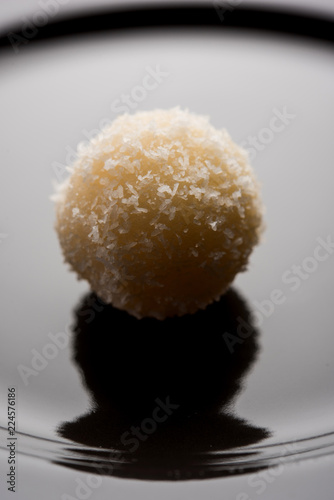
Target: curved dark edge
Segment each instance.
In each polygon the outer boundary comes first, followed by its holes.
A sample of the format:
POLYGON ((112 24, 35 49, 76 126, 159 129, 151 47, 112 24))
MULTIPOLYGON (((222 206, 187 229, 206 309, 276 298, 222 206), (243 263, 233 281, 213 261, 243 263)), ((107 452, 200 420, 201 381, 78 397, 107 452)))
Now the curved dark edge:
MULTIPOLYGON (((285 456, 292 456, 295 454, 303 453, 305 450, 310 451, 323 448, 334 445, 334 431, 312 436, 309 436, 302 438, 274 443, 250 446, 242 450, 242 455, 258 455, 268 449, 278 449, 293 444, 304 444, 318 440, 332 437, 333 441, 328 442, 325 446, 317 447, 302 448, 295 452, 289 453, 285 456)), ((42 436, 37 436, 31 433, 19 431, 17 431, 16 435, 35 440, 52 443, 64 447, 63 450, 70 453, 75 453, 79 451, 83 451, 82 447, 78 446, 75 446, 66 439, 53 439, 42 436)), ((101 454, 110 452, 110 448, 103 448, 89 447, 89 449, 85 448, 85 450, 89 452, 95 451, 101 454)), ((224 456, 228 455, 232 457, 239 456, 241 451, 236 449, 235 453, 224 453, 224 456)), ((7 427, 0 425, 0 434, 2 431, 7 432, 7 427)), ((0 449, 6 449, 6 446, 0 446, 0 449)), ((281 454, 276 455, 281 457, 281 454)))
MULTIPOLYGON (((217 461, 207 466, 206 462, 200 462, 191 468, 186 468, 179 471, 180 475, 176 477, 170 477, 162 470, 155 471, 155 480, 173 481, 178 480, 195 480, 229 477, 259 472, 271 467, 286 463, 291 463, 318 457, 332 456, 334 441, 324 445, 309 446, 292 452, 283 453, 278 450, 273 454, 262 456, 263 451, 267 448, 281 448, 289 444, 300 442, 316 441, 325 437, 334 437, 334 433, 326 433, 318 436, 257 447, 256 457, 251 461, 242 461, 242 457, 246 458, 253 448, 243 451, 247 452, 238 455, 230 454, 234 461, 226 463, 221 462, 221 457, 217 457, 217 461), (202 468, 205 464, 205 474, 202 468), (235 460, 236 456, 240 460, 235 460)), ((121 468, 118 462, 103 459, 104 452, 110 451, 96 448, 89 450, 84 450, 74 447, 66 446, 57 450, 47 449, 48 457, 40 456, 36 447, 35 452, 19 450, 20 455, 44 460, 45 458, 53 464, 83 472, 105 475, 113 475, 120 478, 147 480, 152 480, 149 472, 133 463, 130 471, 121 468), (105 469, 110 469, 110 463, 114 472, 110 474, 103 473, 105 469), (88 456, 85 457, 76 455, 83 452, 88 456)), ((40 439, 60 445, 65 445, 64 441, 59 441, 36 437, 30 434, 20 433, 28 437, 40 439)), ((0 430, 6 430, 2 426, 0 430)))
POLYGON ((15 25, 0 34, 0 48, 11 47, 12 43, 8 35, 23 37, 29 44, 56 38, 73 36, 88 33, 115 32, 145 28, 200 27, 223 29, 234 28, 294 35, 330 42, 334 42, 334 19, 299 12, 288 9, 249 7, 245 8, 239 6, 229 10, 224 7, 224 2, 217 0, 212 2, 211 6, 201 4, 194 6, 175 4, 160 7, 144 6, 140 8, 133 8, 129 7, 101 10, 96 14, 89 13, 79 16, 73 14, 68 17, 49 21, 44 27, 37 28, 35 33, 25 37, 24 25, 15 25))

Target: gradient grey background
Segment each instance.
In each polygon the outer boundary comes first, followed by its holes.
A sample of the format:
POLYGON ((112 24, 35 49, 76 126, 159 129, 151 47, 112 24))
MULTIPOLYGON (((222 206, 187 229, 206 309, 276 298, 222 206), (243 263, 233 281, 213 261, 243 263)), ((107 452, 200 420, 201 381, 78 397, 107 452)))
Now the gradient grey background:
MULTIPOLYGON (((333 479, 334 457, 326 457, 320 459, 285 465, 282 472, 276 476, 268 470, 265 482, 265 490, 260 493, 260 487, 254 487, 250 481, 250 476, 246 476, 212 480, 171 483, 127 481, 115 478, 102 478, 102 484, 87 497, 93 499, 121 500, 134 499, 138 500, 169 499, 200 500, 204 499, 217 500, 252 500, 264 498, 270 500, 291 499, 315 500, 333 500, 333 479)), ((14 498, 21 500, 45 499, 52 500, 60 499, 65 500, 72 497, 61 496, 66 493, 75 497, 75 488, 79 481, 87 482, 87 474, 55 466, 42 461, 19 456, 18 492, 14 494, 8 493, 1 476, 0 494, 1 499, 14 498)), ((22 19, 40 8, 39 1, 16 0, 11 2, 2 0, 0 4, 1 29, 5 29, 13 20, 22 19)), ((319 11, 334 16, 334 2, 330 0, 317 1, 285 0, 281 2, 269 0, 255 3, 257 5, 274 5, 311 11, 319 11)), ((61 14, 85 7, 89 11, 91 3, 85 0, 70 0, 59 10, 61 14)), ((97 5, 129 5, 142 4, 141 0, 115 2, 109 1, 94 1, 94 10, 97 5)), ((254 5, 253 1, 243 0, 242 5, 250 4, 254 5)), ((157 4, 157 1, 152 0, 146 3, 157 4)), ((176 3, 167 1, 158 3, 176 3)), ((185 3, 197 3, 190 1, 185 3)))

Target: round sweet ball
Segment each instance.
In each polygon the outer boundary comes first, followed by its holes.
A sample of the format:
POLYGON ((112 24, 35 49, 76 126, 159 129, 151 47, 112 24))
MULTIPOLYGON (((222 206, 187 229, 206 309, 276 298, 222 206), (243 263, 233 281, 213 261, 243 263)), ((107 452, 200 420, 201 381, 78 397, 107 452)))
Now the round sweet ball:
POLYGON ((69 167, 70 175, 58 188, 56 196, 56 228, 65 259, 80 278, 88 281, 92 289, 102 300, 139 318, 152 317, 159 319, 191 313, 204 308, 223 294, 239 272, 245 270, 254 245, 258 244, 262 228, 262 207, 258 185, 245 152, 232 141, 227 131, 214 128, 207 118, 178 108, 167 110, 157 110, 119 116, 87 144, 79 144, 76 161, 69 167))

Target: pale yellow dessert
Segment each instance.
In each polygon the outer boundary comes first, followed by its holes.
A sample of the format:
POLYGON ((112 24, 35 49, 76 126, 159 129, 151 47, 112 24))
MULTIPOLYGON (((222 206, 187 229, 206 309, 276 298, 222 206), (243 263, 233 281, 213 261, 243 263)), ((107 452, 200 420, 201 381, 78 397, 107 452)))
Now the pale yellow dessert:
POLYGON ((224 293, 239 271, 244 271, 253 247, 258 243, 262 227, 262 205, 259 194, 259 187, 244 151, 235 144, 225 130, 216 130, 206 118, 178 108, 121 115, 87 144, 78 147, 78 158, 70 168, 70 176, 59 188, 56 195, 56 228, 65 259, 80 278, 87 280, 93 290, 102 300, 139 318, 150 316, 160 319, 194 312, 205 307, 224 293))

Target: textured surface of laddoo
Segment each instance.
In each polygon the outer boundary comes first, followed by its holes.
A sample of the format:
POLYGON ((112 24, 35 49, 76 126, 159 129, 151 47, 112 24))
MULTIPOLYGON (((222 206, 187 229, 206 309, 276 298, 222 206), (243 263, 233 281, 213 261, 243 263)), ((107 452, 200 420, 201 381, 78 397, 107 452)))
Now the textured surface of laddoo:
POLYGON ((216 130, 206 118, 175 108, 120 116, 87 144, 78 146, 78 159, 70 167, 70 177, 58 188, 56 196, 56 228, 65 259, 80 278, 87 280, 97 295, 103 300, 138 317, 151 316, 161 319, 170 316, 192 313, 217 299, 225 292, 238 272, 246 269, 250 253, 259 240, 262 226, 262 208, 258 185, 248 161, 246 153, 235 144, 225 130, 216 130))

